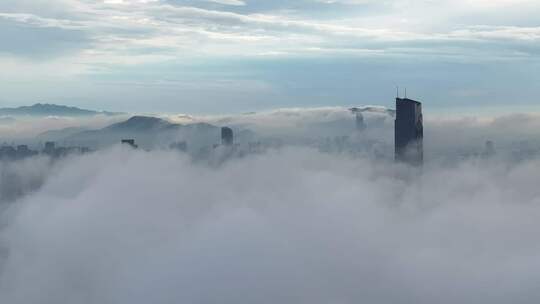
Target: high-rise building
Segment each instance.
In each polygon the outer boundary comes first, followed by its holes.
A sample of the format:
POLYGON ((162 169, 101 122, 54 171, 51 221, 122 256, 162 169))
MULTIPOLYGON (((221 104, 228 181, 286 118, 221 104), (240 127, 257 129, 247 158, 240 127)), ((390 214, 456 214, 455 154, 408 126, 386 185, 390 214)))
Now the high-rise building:
POLYGON ((356 115, 356 130, 360 132, 364 131, 366 129, 366 125, 365 123, 363 114, 361 112, 357 112, 356 115))
POLYGON ((222 127, 221 132, 221 137, 222 145, 227 146, 232 146, 234 142, 234 136, 233 131, 231 128, 227 127, 222 127))
POLYGON ((348 109, 355 115, 356 130, 360 132, 364 131, 366 128, 366 124, 361 109, 355 107, 355 108, 348 109))
POLYGON ((122 142, 120 143, 131 146, 132 148, 137 149, 138 147, 139 146, 135 144, 135 140, 133 139, 124 139, 120 141, 122 142))
POLYGON ((485 157, 491 157, 495 155, 496 154, 495 145, 493 141, 489 140, 487 142, 486 140, 484 151, 482 152, 482 156, 485 157))
POLYGON ((43 153, 48 155, 51 156, 55 155, 56 151, 56 143, 54 142, 47 142, 46 141, 45 146, 42 152, 43 153))
POLYGON ((422 105, 420 102, 410 99, 397 97, 396 100, 395 138, 395 157, 396 161, 400 161, 408 163, 412 165, 421 165, 423 162, 423 128, 422 105))

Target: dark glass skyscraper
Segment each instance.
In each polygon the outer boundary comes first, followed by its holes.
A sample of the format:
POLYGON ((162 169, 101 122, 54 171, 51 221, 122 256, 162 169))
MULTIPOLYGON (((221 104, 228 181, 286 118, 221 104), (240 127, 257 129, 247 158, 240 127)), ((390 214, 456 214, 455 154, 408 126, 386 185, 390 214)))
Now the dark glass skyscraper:
POLYGON ((139 146, 135 144, 135 140, 133 139, 125 139, 121 140, 121 143, 127 145, 128 145, 133 148, 137 149, 138 147, 139 146))
POLYGON ((234 141, 234 138, 233 131, 231 128, 227 127, 222 127, 221 132, 221 137, 222 145, 227 146, 232 146, 234 141))
POLYGON ((423 128, 422 105, 420 102, 406 98, 396 98, 395 140, 395 157, 396 161, 400 161, 408 163, 412 165, 421 165, 423 162, 423 128))

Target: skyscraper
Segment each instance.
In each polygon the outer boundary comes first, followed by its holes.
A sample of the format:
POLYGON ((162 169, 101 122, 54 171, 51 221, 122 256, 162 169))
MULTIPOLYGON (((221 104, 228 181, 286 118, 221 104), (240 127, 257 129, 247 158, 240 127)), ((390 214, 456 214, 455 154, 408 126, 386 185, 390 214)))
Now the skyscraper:
POLYGON ((45 149, 48 150, 54 150, 56 146, 55 143, 56 142, 46 142, 45 145, 45 149))
POLYGON ((396 100, 395 138, 395 157, 396 161, 400 161, 408 163, 412 165, 421 165, 423 162, 423 128, 422 105, 420 102, 406 98, 398 98, 396 100))
POLYGON ((233 131, 231 128, 227 127, 222 127, 221 132, 221 137, 222 145, 227 146, 232 146, 234 141, 234 138, 233 131))
POLYGON ((139 148, 137 147, 139 146, 135 144, 135 140, 133 139, 122 139, 121 142, 121 144, 130 146, 131 147, 135 149, 139 148))
POLYGON ((365 123, 363 114, 361 109, 355 107, 355 108, 348 109, 355 115, 356 119, 355 120, 356 126, 356 130, 360 132, 364 131, 366 128, 366 123, 365 123))
POLYGON ((56 143, 54 142, 46 142, 43 151, 41 152, 50 156, 52 156, 56 154, 56 143))
POLYGON ((356 121, 355 119, 356 125, 356 130, 360 132, 364 131, 366 129, 366 125, 365 123, 363 114, 360 112, 356 112, 356 121))

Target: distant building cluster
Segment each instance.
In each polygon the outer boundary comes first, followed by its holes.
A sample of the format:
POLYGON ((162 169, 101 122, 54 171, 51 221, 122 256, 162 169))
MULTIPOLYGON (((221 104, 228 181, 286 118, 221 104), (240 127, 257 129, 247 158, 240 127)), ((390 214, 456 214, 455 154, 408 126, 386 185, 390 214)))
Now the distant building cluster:
POLYGON ((83 154, 87 153, 91 151, 88 147, 57 147, 55 142, 46 142, 42 151, 30 149, 28 145, 23 145, 13 146, 4 144, 0 148, 0 160, 18 160, 27 158, 38 155, 43 155, 48 156, 54 158, 58 158, 67 156, 71 154, 83 154))
POLYGON ((249 154, 254 154, 261 153, 265 150, 265 146, 259 142, 248 142, 246 146, 235 142, 234 132, 232 128, 228 127, 221 127, 221 144, 215 144, 213 147, 213 152, 206 156, 212 156, 214 159, 223 160, 233 157, 242 157, 249 154))
MULTIPOLYGON (((410 99, 404 99, 396 98, 395 140, 395 159, 419 166, 423 160, 423 148, 422 144, 423 132, 421 103, 410 99)), ((235 142, 234 130, 230 127, 225 126, 220 129, 220 142, 208 147, 204 147, 190 151, 188 142, 184 140, 173 142, 168 145, 169 150, 185 153, 189 153, 197 159, 225 159, 253 154, 262 153, 269 148, 282 146, 279 140, 270 141, 263 143, 259 141, 252 141, 242 144, 235 142)), ((363 133, 368 128, 363 113, 364 109, 355 108, 349 110, 354 114, 356 135, 350 136, 339 136, 322 138, 316 142, 306 144, 318 147, 320 151, 331 153, 368 154, 380 159, 389 157, 385 153, 388 149, 385 144, 379 141, 366 139, 358 140, 363 137, 363 133)), ((87 150, 77 150, 73 148, 57 148, 53 142, 47 142, 41 154, 57 157, 74 152, 83 153, 87 150)), ((14 159, 39 154, 37 151, 32 151, 24 147, 18 149, 25 152, 15 153, 11 150, 4 154, 15 155, 14 159)), ((121 144, 136 149, 140 147, 132 137, 119 140, 121 144)))
MULTIPOLYGON (((236 143, 235 140, 234 130, 229 127, 222 127, 220 130, 220 142, 209 146, 204 146, 200 148, 192 148, 186 140, 177 141, 173 142, 168 145, 169 150, 188 154, 192 156, 194 160, 215 160, 218 162, 235 157, 241 157, 252 154, 263 153, 270 145, 264 145, 258 141, 252 141, 244 144, 236 143)), ((135 139, 121 139, 119 143, 134 149, 140 148, 135 139)))
MULTIPOLYGON (((406 97, 401 99, 398 92, 395 102, 395 110, 385 109, 383 119, 369 117, 366 121, 365 113, 373 112, 373 107, 349 108, 354 118, 343 127, 343 121, 339 119, 339 125, 318 125, 312 128, 309 135, 300 138, 293 136, 256 138, 250 130, 237 130, 228 125, 217 129, 213 126, 203 134, 189 135, 171 142, 162 142, 166 137, 153 139, 148 133, 135 139, 137 132, 122 132, 126 138, 112 138, 113 143, 117 140, 121 145, 135 149, 147 146, 166 148, 189 155, 192 159, 219 163, 227 159, 263 153, 269 149, 279 148, 285 145, 295 145, 313 147, 324 153, 337 153, 351 156, 390 160, 415 166, 421 166, 424 161, 424 150, 423 143, 424 133, 422 103, 406 97), (386 127, 389 116, 394 116, 394 143, 380 139, 380 134, 374 125, 383 123, 386 127), (342 132, 326 132, 326 128, 341 128, 342 132)), ((20 160, 39 155, 55 159, 74 154, 84 154, 90 152, 91 148, 76 146, 58 146, 54 141, 48 141, 37 148, 22 144, 0 145, 0 161, 20 160)), ((502 155, 493 141, 487 140, 476 147, 466 146, 458 147, 451 153, 443 155, 443 157, 465 159, 491 159, 502 155)), ((510 147, 504 155, 518 161, 534 158, 540 154, 540 143, 525 141, 514 141, 504 145, 510 147)), ((156 123, 164 125, 156 118, 133 117, 127 121, 137 125, 143 124, 143 129, 156 123)), ((75 141, 87 145, 90 141, 75 141)), ((110 144, 110 138, 106 141, 110 144)), ((94 145, 94 149, 100 146, 94 145)))
POLYGON ((0 149, 0 159, 4 160, 7 159, 11 160, 27 158, 38 154, 38 152, 36 151, 30 150, 28 146, 26 145, 21 145, 15 146, 17 147, 7 145, 3 145, 0 149))
MULTIPOLYGON (((189 155, 192 159, 219 163, 223 160, 257 154, 286 145, 297 145, 315 148, 322 152, 344 154, 354 157, 365 157, 398 162, 420 167, 424 161, 424 150, 423 143, 424 133, 422 103, 413 99, 396 97, 395 102, 395 110, 385 110, 383 119, 369 117, 367 120, 365 114, 373 111, 373 107, 349 108, 354 117, 343 127, 342 120, 338 126, 344 133, 328 132, 319 126, 314 127, 309 135, 298 138, 293 136, 257 138, 248 130, 237 130, 230 126, 224 126, 217 130, 212 126, 210 135, 183 135, 186 137, 170 142, 164 142, 159 137, 155 141, 147 134, 139 138, 134 135, 123 135, 127 138, 118 138, 119 144, 135 149, 147 146, 159 147, 189 155), (388 116, 394 116, 394 143, 381 140, 375 124, 387 123, 388 116)), ((540 154, 540 144, 526 141, 516 141, 505 144, 507 153, 501 154, 494 141, 487 140, 476 147, 467 146, 456 147, 453 153, 442 155, 443 159, 491 159, 503 155, 517 161, 531 159, 540 154)), ((74 154, 82 154, 90 152, 90 148, 75 146, 59 146, 52 140, 36 147, 23 144, 0 145, 0 161, 20 160, 39 155, 55 159, 74 154)), ((139 123, 143 122, 146 127, 149 123, 140 117, 133 117, 129 121, 139 123)), ((89 141, 76 141, 87 145, 89 141)), ((126 132, 126 134, 138 134, 135 132, 126 132)), ((335 125, 329 125, 330 131, 335 125)), ((155 119, 149 122, 155 123, 155 119)))
MULTIPOLYGON (((396 97, 395 123, 395 160, 417 166, 423 164, 423 127, 422 106, 420 102, 406 98, 401 98, 396 97)), ((354 124, 356 133, 349 136, 321 137, 312 143, 306 141, 307 145, 316 146, 323 152, 340 153, 365 153, 381 157, 389 157, 383 153, 388 150, 381 142, 374 140, 369 140, 364 134, 368 127, 363 114, 364 109, 358 108, 350 108, 355 117, 354 124)), ((169 143, 168 149, 185 153, 191 152, 198 158, 210 158, 214 157, 223 158, 235 157, 264 152, 271 144, 264 144, 258 141, 252 141, 241 144, 235 141, 235 134, 231 127, 224 126, 220 129, 221 141, 209 147, 195 148, 190 149, 186 140, 169 143)), ((40 151, 31 149, 26 145, 20 145, 16 146, 4 145, 0 147, 0 160, 14 160, 23 159, 37 155, 44 155, 54 158, 58 158, 72 154, 83 154, 89 152, 90 148, 80 147, 58 147, 55 142, 46 142, 40 151)), ((135 149, 140 148, 133 137, 119 140, 121 144, 135 149)), ((483 155, 490 156, 496 154, 493 142, 487 141, 483 155)))
POLYGON ((366 157, 364 156, 372 157, 376 159, 382 159, 392 157, 386 152, 391 149, 387 144, 382 141, 374 140, 372 139, 360 138, 353 136, 335 136, 333 137, 327 137, 319 139, 314 145, 320 151, 326 153, 334 153, 345 154, 357 157, 366 157))

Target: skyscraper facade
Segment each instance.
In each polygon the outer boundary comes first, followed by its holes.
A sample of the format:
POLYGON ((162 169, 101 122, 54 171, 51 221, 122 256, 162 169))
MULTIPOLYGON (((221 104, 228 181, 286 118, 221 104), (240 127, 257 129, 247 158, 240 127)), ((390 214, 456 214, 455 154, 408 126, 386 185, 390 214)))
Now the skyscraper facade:
POLYGON ((232 146, 234 142, 234 138, 233 131, 231 128, 227 127, 223 127, 221 130, 221 137, 222 145, 227 146, 232 146))
POLYGON ((423 162, 423 128, 422 105, 420 102, 406 98, 396 98, 395 140, 395 160, 411 164, 412 165, 421 165, 423 162))
POLYGON ((356 121, 355 119, 356 125, 356 130, 360 132, 364 131, 366 129, 366 125, 365 123, 363 114, 360 112, 356 112, 356 121))
POLYGON ((135 144, 135 140, 133 139, 122 139, 121 142, 121 144, 130 146, 131 147, 137 149, 138 147, 139 146, 135 144))

